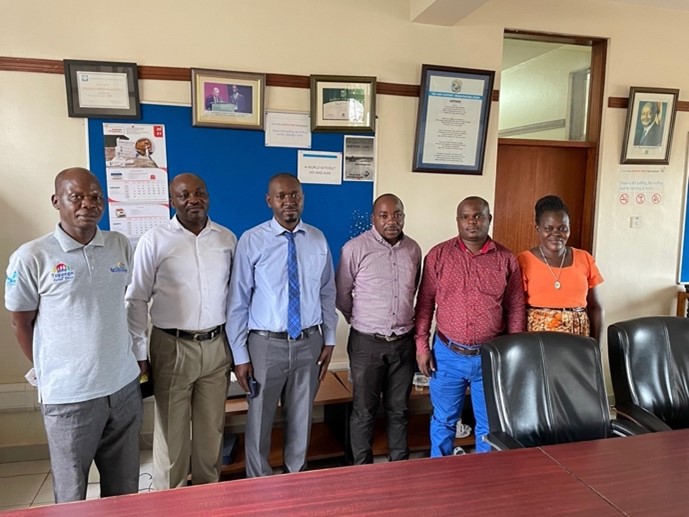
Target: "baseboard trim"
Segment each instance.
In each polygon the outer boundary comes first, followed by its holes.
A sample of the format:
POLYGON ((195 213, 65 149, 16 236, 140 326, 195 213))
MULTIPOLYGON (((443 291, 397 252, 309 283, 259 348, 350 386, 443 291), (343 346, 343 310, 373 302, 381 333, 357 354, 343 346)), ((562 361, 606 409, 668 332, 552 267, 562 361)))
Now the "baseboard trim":
POLYGON ((49 452, 47 442, 42 444, 32 444, 22 445, 0 446, 0 463, 43 460, 49 459, 49 452))

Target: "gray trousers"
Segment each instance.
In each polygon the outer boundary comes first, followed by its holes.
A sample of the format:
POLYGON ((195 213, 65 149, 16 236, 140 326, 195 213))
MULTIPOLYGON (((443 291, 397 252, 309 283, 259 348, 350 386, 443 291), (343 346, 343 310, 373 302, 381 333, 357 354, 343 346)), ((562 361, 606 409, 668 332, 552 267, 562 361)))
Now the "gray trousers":
POLYGON ((191 463, 192 484, 197 485, 219 481, 222 464, 223 433, 225 424, 225 407, 231 362, 231 354, 224 331, 213 339, 199 342, 170 335, 154 327, 150 339, 150 353, 155 393, 155 422, 153 448, 153 480, 156 490, 186 486, 191 463))
POLYGON ((133 381, 111 395, 78 403, 56 404, 45 404, 41 405, 48 441, 53 481, 54 496, 57 503, 85 500, 90 466, 94 460, 99 471, 101 497, 137 493, 139 476, 139 436, 143 409, 138 377, 133 381))
POLYGON ((252 332, 248 339, 248 346, 255 378, 259 384, 259 393, 257 397, 250 399, 246 423, 245 443, 246 471, 247 477, 254 477, 271 475, 273 471, 268 459, 271 446, 271 434, 278 402, 281 401, 284 420, 284 433, 283 458, 285 467, 288 472, 298 472, 306 468, 306 456, 309 443, 313 402, 319 386, 318 376, 320 369, 317 363, 323 344, 323 338, 318 331, 304 340, 292 341, 267 338, 252 332))
POLYGON ((354 464, 372 463, 373 426, 377 410, 382 396, 386 419, 389 458, 393 461, 408 459, 409 453, 407 443, 408 403, 414 372, 416 368, 414 334, 395 341, 388 342, 363 334, 352 328, 349 335, 348 344, 353 391, 353 400, 350 424, 350 436, 354 464))

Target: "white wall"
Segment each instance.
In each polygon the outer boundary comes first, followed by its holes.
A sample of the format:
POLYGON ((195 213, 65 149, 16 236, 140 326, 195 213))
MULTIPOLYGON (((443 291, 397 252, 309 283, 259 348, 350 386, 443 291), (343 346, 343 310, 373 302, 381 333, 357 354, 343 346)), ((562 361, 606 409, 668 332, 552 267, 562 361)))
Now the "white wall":
MULTIPOLYGON (((629 85, 689 88, 689 78, 682 65, 689 42, 688 12, 638 8, 591 0, 492 0, 453 27, 437 27, 410 23, 408 0, 236 0, 223 2, 200 0, 186 5, 159 0, 108 2, 100 0, 66 0, 54 2, 0 0, 0 55, 54 59, 73 58, 137 62, 141 65, 192 67, 307 75, 328 73, 377 76, 379 81, 418 85, 421 63, 500 70, 504 27, 610 38, 606 96, 627 96, 629 85), (647 31, 649 17, 659 29, 652 37, 636 38, 647 31)), ((664 205, 652 208, 622 207, 616 203, 618 162, 626 111, 604 108, 597 208, 595 254, 606 280, 601 289, 607 323, 646 314, 673 314, 686 137, 689 123, 686 113, 678 114, 670 165, 667 169, 664 205), (642 215, 644 228, 629 230, 629 215, 642 215)), ((0 71, 0 169, 4 181, 0 187, 0 213, 4 220, 0 250, 3 262, 20 243, 50 231, 58 218, 49 203, 54 175, 65 166, 87 165, 83 120, 67 118, 63 76, 0 71)), ((484 173, 481 177, 411 173, 417 99, 382 95, 378 100, 379 171, 377 192, 393 191, 404 200, 408 215, 406 229, 425 249, 455 234, 454 211, 460 198, 477 194, 492 201, 494 193, 498 104, 492 106, 484 173)), ((20 383, 28 366, 13 338, 6 318, 0 318, 0 384, 20 383)), ((190 85, 182 82, 141 81, 142 100, 189 102, 190 85)), ((309 110, 308 90, 269 87, 266 108, 309 110)), ((344 339, 346 331, 342 325, 336 360, 345 360, 344 339)), ((19 432, 0 438, 0 443, 23 440, 19 432)))
MULTIPOLYGON (((570 73, 589 68, 591 60, 591 48, 582 46, 560 45, 552 43, 540 43, 538 48, 552 48, 549 50, 509 68, 502 71, 499 110, 499 130, 506 130, 534 124, 565 120, 569 123, 570 81, 570 73)), ((518 133, 511 136, 518 138, 567 140, 567 128, 561 128, 529 133, 518 133)), ((505 47, 519 46, 534 45, 534 41, 506 40, 505 47)))

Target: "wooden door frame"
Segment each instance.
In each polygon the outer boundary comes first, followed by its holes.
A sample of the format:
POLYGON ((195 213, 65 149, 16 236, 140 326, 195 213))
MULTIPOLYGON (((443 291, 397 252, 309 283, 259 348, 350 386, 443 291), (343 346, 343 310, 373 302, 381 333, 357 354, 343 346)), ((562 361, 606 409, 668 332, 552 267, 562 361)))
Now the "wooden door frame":
POLYGON ((601 128, 604 103, 604 94, 607 51, 607 39, 583 36, 563 35, 506 29, 503 33, 513 39, 519 39, 566 44, 591 46, 591 80, 589 94, 589 107, 586 142, 498 138, 498 145, 529 145, 571 147, 589 147, 585 178, 583 215, 582 226, 582 249, 592 250, 595 219, 601 128))

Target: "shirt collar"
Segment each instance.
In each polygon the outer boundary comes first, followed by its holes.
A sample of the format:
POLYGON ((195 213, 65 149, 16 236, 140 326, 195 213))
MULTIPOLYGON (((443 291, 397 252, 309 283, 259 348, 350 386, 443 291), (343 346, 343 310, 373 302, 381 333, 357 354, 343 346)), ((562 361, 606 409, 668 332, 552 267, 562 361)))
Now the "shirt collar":
MULTIPOLYGON (((180 222, 175 213, 170 220, 170 224, 172 228, 177 231, 188 231, 180 222)), ((202 231, 199 234, 207 230, 212 231, 217 231, 217 225, 211 221, 211 219, 208 215, 206 225, 202 231)))
MULTIPOLYGON (((289 231, 278 223, 274 216, 269 223, 271 229, 274 235, 280 235, 285 233, 289 231)), ((302 232, 306 233, 306 227, 301 219, 300 219, 297 225, 292 232, 293 233, 302 232)))
POLYGON ((104 246, 104 236, 100 229, 96 226, 96 233, 91 241, 85 245, 75 240, 66 233, 61 227, 59 223, 57 223, 55 228, 54 235, 64 252, 67 252, 82 248, 86 246, 104 246))
MULTIPOLYGON (((485 254, 496 249, 494 241, 488 236, 487 240, 479 251, 479 252, 474 255, 480 255, 485 254)), ((459 249, 464 252, 468 252, 473 254, 458 235, 457 240, 459 249)))
POLYGON ((403 232, 401 232, 399 240, 393 245, 392 245, 380 235, 380 233, 374 228, 376 227, 371 227, 371 232, 376 241, 382 244, 392 247, 399 245, 404 240, 405 236, 403 232))

